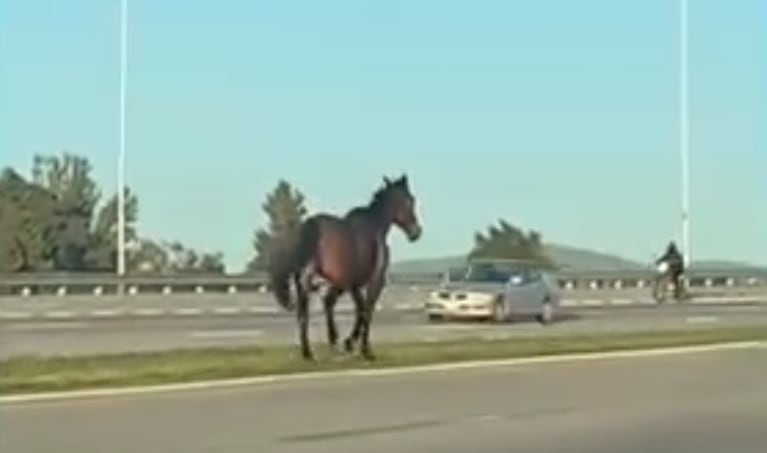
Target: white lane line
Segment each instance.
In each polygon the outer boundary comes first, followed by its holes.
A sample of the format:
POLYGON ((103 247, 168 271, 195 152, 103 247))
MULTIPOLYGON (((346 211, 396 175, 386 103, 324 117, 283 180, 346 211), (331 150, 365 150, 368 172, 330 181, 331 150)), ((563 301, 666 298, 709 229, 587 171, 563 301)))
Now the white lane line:
POLYGON ((115 317, 120 315, 124 313, 124 310, 120 309, 97 309, 89 312, 89 316, 94 317, 115 317))
POLYGON ((33 323, 12 325, 8 327, 9 330, 20 331, 54 330, 68 330, 81 329, 87 327, 87 324, 83 322, 46 322, 42 321, 33 323))
POLYGON ((457 330, 461 331, 472 330, 483 330, 482 326, 478 326, 469 324, 428 324, 430 325, 418 326, 415 327, 430 330, 457 330))
POLYGON ((686 323, 694 324, 709 323, 714 323, 719 321, 719 318, 715 316, 690 316, 685 319, 686 323))
POLYGON ((0 319, 16 320, 29 319, 34 318, 34 313, 30 312, 0 312, 0 319))
POLYGON ((635 300, 635 304, 654 305, 658 303, 652 298, 640 298, 635 300))
POLYGON ((203 310, 199 308, 179 308, 172 310, 173 315, 174 314, 184 316, 190 316, 201 315, 203 312, 203 310))
POLYGON ((280 309, 268 307, 258 306, 247 307, 246 312, 253 314, 267 314, 288 313, 285 311, 280 309))
POLYGON ((737 303, 760 302, 764 302, 767 298, 763 296, 733 296, 729 297, 725 296, 702 296, 698 297, 694 296, 690 302, 694 304, 720 304, 737 303))
POLYGON ((158 316, 164 314, 165 310, 157 308, 139 308, 131 311, 131 314, 139 316, 158 316))
POLYGON ((49 311, 43 313, 43 317, 49 318, 62 319, 67 318, 71 318, 75 317, 76 313, 71 311, 49 311))
POLYGON ((639 350, 626 350, 598 353, 565 354, 494 360, 479 360, 404 367, 378 368, 362 368, 332 371, 319 371, 290 374, 279 374, 263 376, 143 386, 35 393, 0 396, 0 404, 20 403, 101 397, 111 397, 153 394, 186 391, 196 391, 257 385, 282 384, 286 383, 327 379, 376 377, 489 368, 538 365, 599 360, 619 360, 736 350, 760 349, 767 348, 767 343, 758 341, 730 342, 695 346, 663 347, 639 350))
POLYGON ((578 306, 579 304, 577 300, 571 299, 562 299, 559 305, 565 307, 569 307, 578 306))
POLYGON ((242 313, 243 310, 239 307, 218 307, 213 309, 213 313, 220 315, 232 315, 242 313))
POLYGON ((605 301, 600 299, 584 299, 580 300, 580 305, 585 306, 603 306, 605 305, 605 301))
POLYGON ((615 299, 611 299, 610 303, 611 305, 620 306, 631 305, 636 304, 636 301, 632 299, 626 298, 613 298, 615 299))
POLYGON ((407 310, 423 308, 425 304, 407 303, 403 303, 399 304, 395 304, 393 307, 394 310, 407 310))
POLYGON ((206 330, 192 331, 189 335, 194 338, 232 338, 255 337, 263 335, 262 331, 254 329, 245 329, 241 330, 206 330))

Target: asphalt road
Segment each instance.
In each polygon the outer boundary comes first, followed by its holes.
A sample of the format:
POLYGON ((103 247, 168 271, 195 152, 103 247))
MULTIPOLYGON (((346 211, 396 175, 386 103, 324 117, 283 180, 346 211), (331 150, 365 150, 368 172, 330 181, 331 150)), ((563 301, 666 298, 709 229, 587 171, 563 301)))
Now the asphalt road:
MULTIPOLYGON (((149 313, 172 315, 187 312, 216 310, 264 313, 281 311, 271 294, 267 293, 237 294, 173 294, 169 295, 155 294, 141 294, 133 296, 114 296, 69 295, 61 297, 53 295, 28 297, 10 296, 0 297, 0 319, 10 318, 45 317, 110 317, 134 314, 140 316, 149 313)), ((562 291, 562 298, 572 305, 589 305, 602 302, 606 305, 613 303, 622 305, 634 303, 652 303, 649 289, 630 288, 621 290, 608 289, 595 291, 587 290, 562 291)), ((394 285, 386 288, 378 304, 385 310, 422 307, 430 290, 423 288, 416 289, 394 285)), ((745 288, 695 288, 690 292, 695 298, 716 297, 767 298, 767 288, 762 287, 745 288)), ((346 295, 339 302, 339 309, 347 310, 353 306, 346 295)), ((313 309, 320 309, 320 303, 313 303, 313 309)))
POLYGON ((564 363, 373 377, 357 377, 287 382, 239 388, 53 402, 4 404, 0 409, 0 451, 32 453, 140 452, 228 453, 277 452, 359 453, 458 452, 506 453, 510 451, 540 453, 764 453, 767 449, 767 349, 675 356, 564 363))
MULTIPOLYGON (((290 314, 271 315, 161 317, 116 318, 112 319, 8 320, 0 322, 0 358, 25 354, 90 354, 94 353, 157 350, 175 347, 190 347, 255 344, 295 343, 296 324, 290 314)), ((569 309, 566 318, 550 326, 541 326, 531 320, 501 325, 485 323, 457 323, 429 324, 421 312, 380 312, 375 315, 372 333, 373 342, 412 340, 438 341, 443 339, 465 337, 505 337, 558 334, 576 332, 602 332, 686 327, 737 325, 758 323, 767 326, 767 304, 736 305, 655 306, 569 309)), ((313 315, 311 333, 316 347, 324 347, 326 334, 323 316, 313 315)), ((342 334, 347 334, 351 326, 351 315, 336 316, 342 334)))

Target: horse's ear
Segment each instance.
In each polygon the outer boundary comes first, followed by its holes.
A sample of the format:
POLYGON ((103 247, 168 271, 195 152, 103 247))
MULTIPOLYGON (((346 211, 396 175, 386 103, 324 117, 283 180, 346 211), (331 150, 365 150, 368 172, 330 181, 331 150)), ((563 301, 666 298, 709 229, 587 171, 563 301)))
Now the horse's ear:
POLYGON ((393 184, 392 183, 387 176, 384 176, 383 179, 384 184, 387 188, 388 187, 393 184))

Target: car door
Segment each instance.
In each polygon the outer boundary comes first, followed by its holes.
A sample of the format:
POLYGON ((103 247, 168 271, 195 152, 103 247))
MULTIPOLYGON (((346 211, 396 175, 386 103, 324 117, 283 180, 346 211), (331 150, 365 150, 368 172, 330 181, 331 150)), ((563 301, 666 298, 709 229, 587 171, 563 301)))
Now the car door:
POLYGON ((508 309, 512 312, 519 311, 526 311, 530 308, 530 304, 533 296, 531 292, 532 288, 529 273, 525 267, 513 269, 510 273, 507 285, 506 294, 506 300, 508 309))
POLYGON ((548 289, 541 272, 537 269, 532 269, 528 269, 528 284, 529 288, 528 293, 532 304, 539 306, 546 298, 548 294, 548 289))

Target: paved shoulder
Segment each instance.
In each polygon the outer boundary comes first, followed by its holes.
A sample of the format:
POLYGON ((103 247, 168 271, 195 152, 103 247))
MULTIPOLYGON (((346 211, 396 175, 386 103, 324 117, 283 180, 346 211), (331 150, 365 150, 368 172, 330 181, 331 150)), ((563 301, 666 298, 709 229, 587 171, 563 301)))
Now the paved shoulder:
POLYGON ((190 452, 316 451, 321 452, 494 452, 523 451, 577 453, 668 451, 700 453, 730 451, 763 453, 767 444, 763 426, 767 426, 767 351, 756 350, 644 359, 573 363, 367 378, 347 378, 187 393, 7 406, 0 409, 4 422, 3 451, 22 451, 30 453, 99 451, 190 452))

